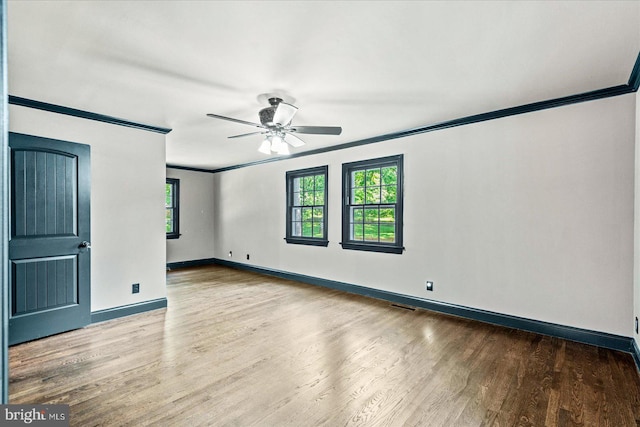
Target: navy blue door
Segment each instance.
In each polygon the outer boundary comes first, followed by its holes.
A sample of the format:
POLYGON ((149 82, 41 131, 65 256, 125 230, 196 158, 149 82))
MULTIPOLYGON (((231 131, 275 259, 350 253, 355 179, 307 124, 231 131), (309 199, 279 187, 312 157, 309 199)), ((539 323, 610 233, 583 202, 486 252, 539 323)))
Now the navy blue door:
POLYGON ((10 159, 10 215, 9 270, 10 282, 9 345, 15 344, 82 327, 90 323, 90 147, 86 145, 14 133, 9 133, 10 159))

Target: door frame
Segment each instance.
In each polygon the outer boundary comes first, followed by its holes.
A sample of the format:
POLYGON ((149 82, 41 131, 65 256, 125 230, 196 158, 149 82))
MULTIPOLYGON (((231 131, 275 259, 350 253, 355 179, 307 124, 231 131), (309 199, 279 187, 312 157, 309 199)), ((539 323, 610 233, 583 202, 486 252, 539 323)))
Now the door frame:
POLYGON ((0 225, 0 315, 1 322, 0 333, 0 404, 8 404, 8 380, 9 376, 8 367, 8 250, 9 234, 8 221, 9 207, 8 184, 9 173, 8 164, 8 117, 7 60, 6 36, 7 26, 6 13, 7 15, 6 0, 0 0, 0 90, 1 94, 0 115, 0 211, 2 218, 0 225))

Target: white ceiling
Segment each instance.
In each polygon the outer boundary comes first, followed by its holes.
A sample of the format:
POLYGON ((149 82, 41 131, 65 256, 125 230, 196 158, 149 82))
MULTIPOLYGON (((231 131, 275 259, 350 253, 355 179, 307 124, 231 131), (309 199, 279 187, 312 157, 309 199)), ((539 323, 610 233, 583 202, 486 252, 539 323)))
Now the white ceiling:
POLYGON ((8 36, 9 94, 174 130, 167 135, 167 164, 213 169, 264 159, 257 151, 261 136, 233 139, 226 136, 249 132, 256 128, 206 117, 209 112, 258 123, 257 111, 266 106, 263 93, 280 93, 300 108, 293 124, 343 127, 341 136, 300 135, 308 143, 297 151, 316 149, 518 105, 626 84, 640 48, 640 1, 506 2, 446 2, 354 1, 346 2, 272 1, 8 1, 8 36))

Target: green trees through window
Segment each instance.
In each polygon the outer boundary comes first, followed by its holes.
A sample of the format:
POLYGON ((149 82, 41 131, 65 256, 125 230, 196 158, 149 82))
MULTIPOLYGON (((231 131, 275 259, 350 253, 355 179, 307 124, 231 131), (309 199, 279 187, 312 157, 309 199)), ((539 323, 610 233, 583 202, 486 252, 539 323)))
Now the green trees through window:
POLYGON ((327 191, 327 166, 287 172, 286 178, 287 182, 287 235, 286 239, 288 243, 295 243, 327 246, 327 236, 327 218, 326 213, 327 191))
POLYGON ((389 166, 382 168, 377 168, 354 171, 351 175, 351 199, 350 217, 351 233, 351 239, 357 241, 369 241, 394 243, 396 239, 395 232, 396 213, 395 204, 397 200, 397 166, 389 166))
POLYGON ((396 253, 402 253, 402 169, 403 155, 343 164, 343 174, 345 195, 343 209, 343 248, 396 253))

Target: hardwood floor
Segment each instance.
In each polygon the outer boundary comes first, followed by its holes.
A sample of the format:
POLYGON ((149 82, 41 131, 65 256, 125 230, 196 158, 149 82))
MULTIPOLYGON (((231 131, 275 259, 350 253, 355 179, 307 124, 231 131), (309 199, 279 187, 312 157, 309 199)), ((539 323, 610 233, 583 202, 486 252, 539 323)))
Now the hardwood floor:
POLYGON ((640 378, 630 355, 581 344, 424 311, 393 307, 390 303, 280 279, 215 266, 184 269, 168 273, 168 308, 97 324, 78 330, 10 348, 10 403, 69 403, 72 426, 199 426, 203 425, 256 426, 517 426, 640 426, 640 378))

